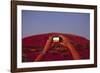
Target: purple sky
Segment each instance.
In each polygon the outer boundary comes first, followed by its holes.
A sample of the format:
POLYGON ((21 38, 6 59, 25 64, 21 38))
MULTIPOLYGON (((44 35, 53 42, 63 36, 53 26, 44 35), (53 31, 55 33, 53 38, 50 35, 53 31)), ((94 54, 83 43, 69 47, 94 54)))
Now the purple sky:
POLYGON ((53 32, 57 32, 68 33, 79 35, 89 39, 90 31, 89 32, 90 28, 90 14, 88 13, 81 13, 65 12, 52 12, 48 11, 50 12, 46 11, 37 11, 23 10, 22 13, 22 37, 25 37, 38 34, 53 32))

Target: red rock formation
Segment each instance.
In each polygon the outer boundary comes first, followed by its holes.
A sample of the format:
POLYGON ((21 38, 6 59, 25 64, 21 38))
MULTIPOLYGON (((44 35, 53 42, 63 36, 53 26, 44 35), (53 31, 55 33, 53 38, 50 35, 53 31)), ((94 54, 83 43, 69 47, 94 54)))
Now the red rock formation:
MULTIPOLYGON (((43 34, 31 36, 27 37, 22 39, 22 62, 34 62, 35 60, 38 56, 39 55, 41 54, 43 50, 47 40, 48 40, 49 36, 54 35, 52 34, 56 34, 56 33, 47 33, 49 34, 43 34)), ((50 48, 45 54, 45 56, 44 54, 41 60, 38 61, 50 61, 65 60, 74 60, 72 56, 72 55, 69 50, 65 49, 65 47, 61 45, 58 45, 54 46, 50 47, 50 48)), ((58 34, 64 35, 66 37, 70 39, 70 43, 76 48, 76 50, 80 56, 80 59, 89 59, 90 54, 89 49, 90 51, 89 44, 89 40, 85 38, 78 36, 70 34, 67 34, 57 33, 58 34)))

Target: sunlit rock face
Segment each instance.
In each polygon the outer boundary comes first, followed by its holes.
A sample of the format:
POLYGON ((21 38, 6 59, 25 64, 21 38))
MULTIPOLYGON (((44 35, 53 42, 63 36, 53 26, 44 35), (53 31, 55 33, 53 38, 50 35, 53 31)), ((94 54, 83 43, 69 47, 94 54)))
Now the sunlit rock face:
MULTIPOLYGON (((22 62, 34 62, 37 57, 37 56, 41 54, 47 41, 50 36, 56 33, 52 33, 48 33, 46 34, 34 35, 27 37, 23 38, 22 41, 22 62)), ((61 39, 57 36, 56 36, 52 38, 53 42, 57 42, 58 43, 52 46, 52 44, 50 48, 45 54, 44 54, 41 60, 38 61, 53 61, 68 60, 74 60, 72 56, 72 55, 68 49, 63 46, 59 44, 60 40, 61 39)), ((80 55, 80 59, 89 59, 90 57, 90 47, 89 43, 90 43, 88 39, 84 38, 84 37, 71 34, 69 34, 57 33, 62 35, 63 35, 68 38, 70 39, 70 43, 74 46, 76 50, 79 54, 80 55)))

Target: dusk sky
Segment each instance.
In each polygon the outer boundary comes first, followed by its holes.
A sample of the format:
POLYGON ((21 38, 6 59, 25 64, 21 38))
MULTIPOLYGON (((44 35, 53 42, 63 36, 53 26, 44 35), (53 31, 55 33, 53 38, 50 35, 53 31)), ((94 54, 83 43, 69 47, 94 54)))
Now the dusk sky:
POLYGON ((90 35, 90 14, 88 13, 81 13, 65 12, 54 12, 48 11, 50 12, 46 11, 37 11, 27 10, 23 10, 22 13, 22 37, 25 37, 35 35, 44 33, 57 32, 65 33, 69 34, 73 34, 85 37, 85 38, 89 39, 90 35))

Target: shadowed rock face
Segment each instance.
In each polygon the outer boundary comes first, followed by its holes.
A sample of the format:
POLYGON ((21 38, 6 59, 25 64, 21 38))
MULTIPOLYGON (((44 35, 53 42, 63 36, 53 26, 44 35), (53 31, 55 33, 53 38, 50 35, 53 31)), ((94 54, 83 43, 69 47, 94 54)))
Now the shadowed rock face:
MULTIPOLYGON (((34 61, 37 57, 38 55, 42 53, 43 50, 47 40, 48 40, 49 36, 54 34, 56 33, 46 33, 48 34, 43 34, 31 36, 27 37, 22 39, 22 62, 34 62, 34 61)), ((72 56, 69 50, 65 49, 65 47, 62 47, 64 46, 57 44, 59 45, 56 45, 52 47, 48 50, 40 61, 51 61, 66 60, 73 60, 72 56)), ((70 39, 70 43, 74 45, 82 60, 83 59, 89 59, 90 57, 90 49, 89 40, 85 38, 78 36, 70 34, 61 34, 69 38, 70 39)))

